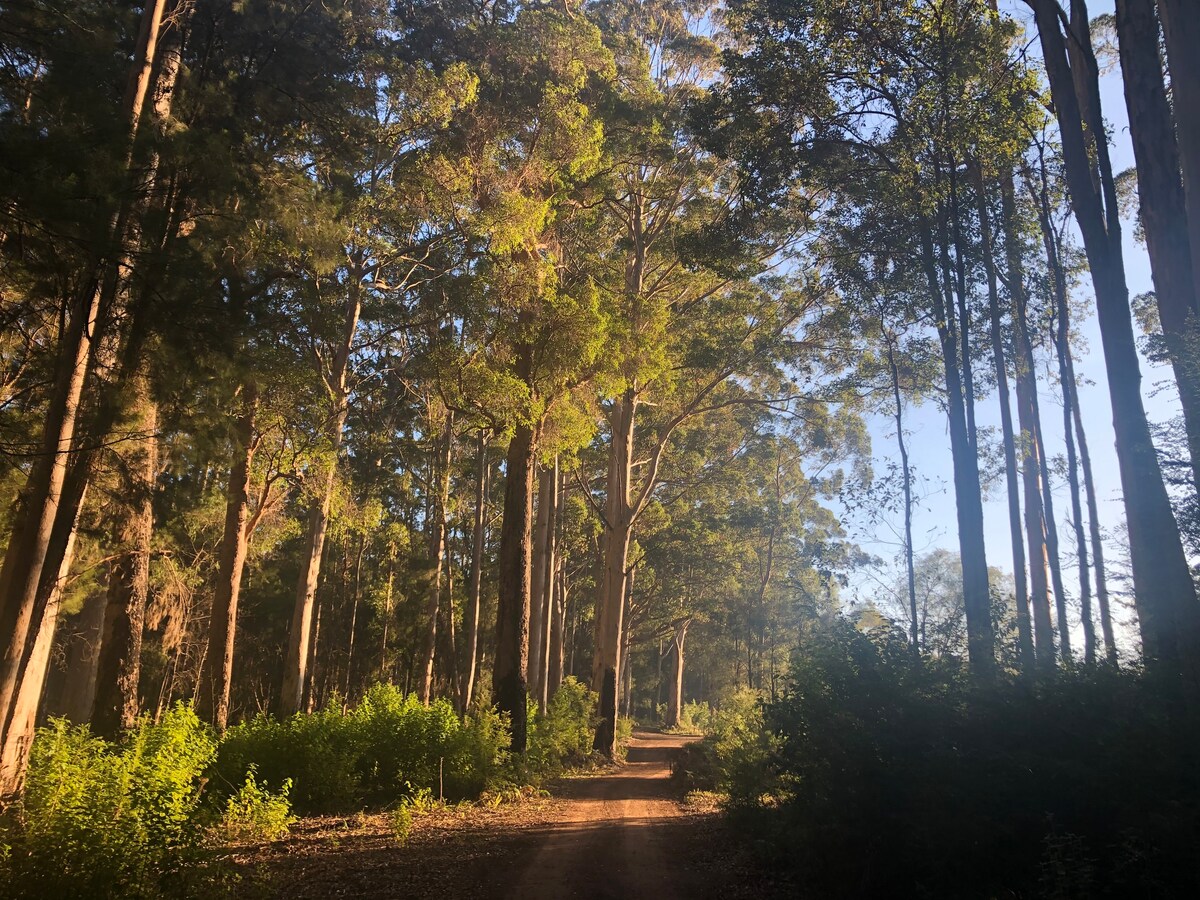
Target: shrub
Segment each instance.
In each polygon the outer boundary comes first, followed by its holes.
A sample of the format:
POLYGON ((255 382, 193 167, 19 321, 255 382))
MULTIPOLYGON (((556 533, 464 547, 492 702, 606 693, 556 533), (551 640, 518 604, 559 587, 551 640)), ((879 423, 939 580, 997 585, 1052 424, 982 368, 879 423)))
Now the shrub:
POLYGON ((549 702, 545 715, 536 714, 531 704, 529 744, 526 756, 526 767, 538 779, 559 773, 566 767, 584 765, 592 755, 593 721, 597 703, 597 696, 575 677, 566 677, 549 702))
POLYGON ((306 813, 346 811, 368 804, 388 804, 425 788, 441 799, 476 798, 502 769, 508 737, 504 723, 494 711, 480 708, 462 721, 448 701, 438 700, 427 707, 392 685, 378 684, 369 689, 357 706, 347 711, 335 706, 311 715, 298 714, 282 722, 263 716, 228 730, 211 773, 214 787, 223 797, 244 782, 252 767, 270 783, 292 782, 291 800, 296 810, 306 813))
POLYGON ((284 780, 278 793, 271 793, 265 785, 259 786, 253 766, 243 786, 227 800, 220 826, 221 835, 227 840, 234 842, 274 841, 287 836, 290 824, 294 821, 288 796, 291 786, 290 780, 284 780))
POLYGON ((64 720, 54 720, 38 732, 31 751, 25 791, 9 832, 9 849, 2 862, 4 879, 15 897, 160 897, 164 877, 171 877, 174 894, 182 892, 188 863, 197 859, 203 836, 197 816, 202 773, 213 757, 216 741, 189 706, 179 705, 167 713, 158 725, 143 719, 120 746, 93 737, 86 727, 74 727, 64 720))
POLYGON ((1200 831, 1200 785, 1191 757, 1190 729, 1171 716, 1157 691, 1138 674, 1099 667, 1024 679, 1001 675, 988 685, 969 678, 958 661, 915 659, 901 634, 864 634, 841 622, 810 638, 795 655, 786 692, 764 708, 762 732, 770 736, 764 757, 755 761, 741 741, 711 742, 718 769, 753 824, 814 896, 869 897, 1187 897, 1200 895, 1192 856, 1200 831))

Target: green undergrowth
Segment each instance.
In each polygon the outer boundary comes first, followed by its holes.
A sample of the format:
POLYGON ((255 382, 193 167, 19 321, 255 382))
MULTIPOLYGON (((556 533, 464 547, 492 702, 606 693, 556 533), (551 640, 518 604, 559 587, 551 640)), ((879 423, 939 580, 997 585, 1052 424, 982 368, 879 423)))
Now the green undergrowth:
POLYGON ((244 891, 228 862, 230 845, 283 839, 297 814, 387 810, 398 842, 406 841, 414 816, 454 802, 496 804, 523 798, 548 778, 589 762, 595 697, 579 682, 568 678, 542 715, 532 716, 527 754, 510 757, 508 724, 490 708, 479 708, 460 718, 450 704, 440 700, 426 706, 391 685, 373 686, 353 708, 334 707, 281 720, 261 716, 229 729, 220 741, 186 704, 173 708, 156 723, 144 718, 118 745, 93 736, 88 729, 56 719, 40 730, 33 745, 24 795, 0 818, 0 898, 87 898, 218 897, 244 891))
POLYGON ((1194 849, 1200 839, 1200 772, 1195 765, 1196 731, 1141 674, 1110 668, 1083 668, 1031 678, 1003 675, 987 685, 970 679, 956 660, 915 660, 901 634, 862 634, 841 622, 808 639, 795 658, 784 695, 729 719, 683 753, 674 774, 686 791, 718 791, 738 828, 775 868, 789 871, 806 895, 853 898, 1111 898, 1200 896, 1194 849))

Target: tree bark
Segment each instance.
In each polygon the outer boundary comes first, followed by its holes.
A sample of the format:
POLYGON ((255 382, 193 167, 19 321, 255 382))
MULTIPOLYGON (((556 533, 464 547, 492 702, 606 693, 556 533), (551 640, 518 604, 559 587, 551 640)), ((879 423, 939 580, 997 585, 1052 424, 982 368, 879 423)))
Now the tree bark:
MULTIPOLYGON (((116 293, 127 231, 134 204, 134 190, 126 190, 110 224, 110 239, 95 257, 92 274, 85 279, 70 305, 68 324, 61 343, 54 387, 47 407, 42 436, 43 451, 34 464, 22 494, 0 576, 0 743, 25 739, 15 734, 10 736, 13 708, 50 596, 39 593, 53 532, 60 521, 59 513, 74 446, 84 386, 101 332, 102 312, 116 293)), ((125 178, 133 182, 132 151, 141 126, 167 0, 155 0, 145 5, 121 112, 126 127, 125 178)), ((23 756, 19 756, 17 769, 7 770, 0 784, 0 796, 5 796, 23 779, 23 756)), ((39 683, 46 677, 44 671, 30 673, 39 683)), ((67 518, 73 523, 78 510, 67 510, 67 518)), ((50 568, 57 574, 58 566, 52 562, 50 568)))
POLYGON ((691 619, 685 619, 675 623, 673 631, 672 644, 674 661, 671 688, 668 696, 667 717, 666 727, 679 728, 682 707, 684 666, 684 646, 688 629, 691 623, 691 619))
POLYGON ((524 754, 527 746, 527 679, 529 644, 532 517, 534 478, 538 434, 531 425, 521 424, 516 427, 507 451, 503 516, 500 534, 496 655, 493 671, 493 700, 498 709, 509 717, 511 732, 511 751, 524 754))
POLYGON ((541 706, 541 691, 544 656, 545 625, 547 621, 546 590, 554 499, 553 495, 556 482, 556 471, 542 467, 537 477, 537 509, 534 527, 531 572, 530 648, 528 663, 527 679, 531 692, 541 706))
POLYGON ((604 555, 598 608, 598 624, 591 686, 599 695, 598 714, 599 720, 592 748, 613 760, 616 755, 616 729, 625 590, 632 521, 630 486, 632 474, 634 425, 636 410, 636 395, 631 387, 614 401, 611 418, 611 440, 602 536, 604 555))
POLYGON ((426 589, 426 602, 423 612, 425 627, 418 672, 420 701, 428 706, 433 696, 434 662, 437 640, 437 628, 447 540, 446 510, 448 505, 453 443, 453 414, 448 411, 437 460, 431 466, 430 489, 437 488, 428 506, 428 528, 429 582, 426 589))
POLYGON ((470 707, 473 696, 479 653, 479 622, 482 591, 482 568, 485 548, 487 501, 490 469, 487 457, 488 447, 487 432, 481 429, 477 441, 476 466, 476 482, 471 562, 466 603, 464 628, 466 641, 466 664, 462 687, 461 711, 465 713, 470 707))
MULTIPOLYGON (((1105 141, 1100 141, 1097 150, 1101 190, 1094 187, 1092 166, 1084 136, 1082 113, 1059 24, 1057 4, 1049 0, 1032 0, 1060 128, 1067 182, 1091 270, 1106 365, 1130 543, 1135 596, 1145 656, 1152 667, 1184 679, 1187 691, 1195 688, 1196 647, 1200 644, 1196 595, 1150 433, 1140 390, 1140 373, 1123 264, 1114 184, 1105 141)), ((1088 74, 1089 104, 1098 104, 1098 76, 1094 67, 1088 74)))
POLYGON ((324 374, 332 408, 327 436, 330 456, 327 473, 310 507, 307 524, 307 538, 288 641, 284 675, 278 705, 280 715, 289 715, 301 710, 307 685, 314 606, 340 452, 343 441, 349 394, 347 384, 349 360, 361 310, 365 255, 361 250, 352 256, 342 332, 329 371, 324 374))
POLYGON ((536 675, 535 690, 540 711, 544 714, 548 700, 552 646, 552 633, 554 625, 555 578, 560 494, 560 473, 558 459, 556 455, 550 474, 548 486, 550 506, 542 560, 541 597, 534 593, 534 600, 542 610, 539 644, 541 648, 536 675))
POLYGON ((218 570, 218 577, 211 613, 208 644, 198 685, 197 706, 200 714, 221 733, 226 729, 228 722, 239 597, 250 537, 248 530, 251 472, 255 448, 254 433, 258 402, 258 389, 254 380, 247 380, 242 388, 241 409, 235 424, 235 456, 226 493, 226 510, 218 570))
POLYGON ((139 681, 144 618, 149 596, 149 568, 153 530, 153 499, 157 470, 157 410, 151 394, 149 377, 144 367, 133 378, 129 403, 131 435, 124 451, 118 453, 120 499, 117 504, 113 542, 119 553, 110 565, 106 609, 97 670, 97 685, 92 718, 92 730, 100 736, 114 739, 135 724, 139 711, 139 681))
POLYGON ((903 403, 898 366, 895 359, 894 336, 889 332, 885 337, 895 407, 894 416, 897 432, 897 443, 901 459, 904 512, 904 550, 909 607, 911 620, 910 637, 914 653, 920 650, 917 621, 917 603, 914 550, 912 528, 913 512, 912 475, 903 424, 903 403))
MULTIPOLYGON (((1003 340, 997 272, 992 247, 992 232, 984 181, 977 169, 976 191, 982 253, 988 288, 990 334, 1000 407, 1010 531, 1013 559, 1014 588, 1018 628, 1018 652, 1022 667, 1027 669, 1033 661, 1031 633, 1027 602, 1028 588, 1021 515, 1020 485, 1008 379, 1007 363, 1003 340)), ((914 589, 912 604, 914 643, 916 634, 916 602, 914 589)))
POLYGON ((1193 293, 1200 301, 1200 56, 1196 53, 1200 44, 1200 21, 1190 0, 1158 0, 1158 7, 1167 53, 1167 60, 1170 74, 1176 137, 1178 145, 1194 280, 1193 293))
POLYGON ((972 671, 983 677, 989 677, 995 667, 993 630, 991 625, 990 596, 983 526, 982 496, 977 454, 969 436, 961 374, 957 357, 957 339, 951 327, 953 312, 943 296, 937 273, 931 227, 927 221, 921 224, 922 259, 938 329, 947 386, 947 412, 952 456, 960 550, 963 572, 964 600, 968 632, 968 653, 972 671))
POLYGON ((1159 317, 1178 388, 1189 449, 1194 486, 1200 487, 1200 367, 1197 363, 1200 346, 1196 281, 1176 134, 1163 77, 1163 63, 1159 51, 1159 29, 1154 0, 1116 0, 1115 9, 1123 84, 1136 165, 1141 219, 1150 260, 1159 317))

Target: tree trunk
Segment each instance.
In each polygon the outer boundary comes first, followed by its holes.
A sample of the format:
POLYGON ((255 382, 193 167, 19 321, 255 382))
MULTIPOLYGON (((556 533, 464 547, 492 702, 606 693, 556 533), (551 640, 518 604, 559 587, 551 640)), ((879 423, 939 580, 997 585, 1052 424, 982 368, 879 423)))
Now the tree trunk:
POLYGON ((630 500, 636 397, 631 387, 614 401, 611 418, 611 441, 603 525, 604 556, 597 615, 598 621, 591 687, 599 694, 598 723, 592 748, 611 759, 616 757, 616 727, 627 563, 632 524, 630 500))
POLYGON ((1044 444, 1040 414, 1040 406, 1035 396, 1035 416, 1034 421, 1037 444, 1041 451, 1039 455, 1041 470, 1042 500, 1047 552, 1056 607, 1060 656, 1065 665, 1070 666, 1073 661, 1064 585, 1062 575, 1057 526, 1051 489, 1048 464, 1044 450, 1044 444))
MULTIPOLYGON (((134 193, 129 189, 112 217, 108 244, 96 256, 91 277, 86 278, 72 301, 67 327, 62 340, 55 381, 46 412, 42 438, 43 451, 34 464, 22 494, 0 576, 0 741, 8 746, 14 705, 21 680, 26 672, 50 596, 40 591, 53 531, 59 524, 59 513, 75 438, 84 385, 101 331, 103 309, 116 293, 134 193)), ((132 156, 150 86, 166 0, 155 0, 144 7, 132 66, 120 112, 126 124, 126 178, 133 180, 132 156)), ((0 785, 0 798, 23 779, 24 755, 18 755, 16 769, 6 770, 0 785)), ((29 673, 41 687, 45 671, 29 673)), ((74 522, 78 510, 66 510, 68 520, 74 522)), ((57 562, 49 566, 57 573, 57 562)))
POLYGON ((1175 127, 1185 199, 1191 257, 1193 262, 1194 296, 1200 300, 1200 56, 1196 53, 1200 44, 1200 24, 1192 0, 1158 0, 1158 7, 1167 53, 1167 60, 1170 74, 1175 127))
POLYGON ((534 601, 542 610, 539 644, 541 648, 534 687, 540 711, 544 714, 548 699, 552 633, 554 621, 555 573, 557 546, 560 474, 557 456, 550 471, 548 487, 549 514, 542 557, 543 574, 541 578, 541 597, 534 593, 534 601))
POLYGON ((542 467, 537 477, 537 509, 533 537, 531 572, 530 646, 528 664, 527 679, 531 693, 540 703, 544 653, 545 627, 547 621, 546 592, 548 558, 553 517, 554 489, 556 482, 556 471, 542 467))
MULTIPOLYGON (((1188 442, 1194 486, 1200 487, 1200 369, 1198 365, 1197 290, 1176 134, 1163 77, 1163 63, 1159 51, 1159 29, 1154 0, 1117 0, 1115 7, 1125 97, 1137 169, 1140 216, 1150 260, 1160 321, 1178 388, 1188 442)), ((1194 45, 1189 52, 1194 55, 1198 49, 1194 45)))
POLYGON ((362 565, 366 547, 365 536, 360 534, 355 564, 354 584, 351 613, 348 635, 345 678, 343 690, 344 700, 348 703, 352 695, 352 670, 356 641, 357 619, 361 596, 362 574, 362 565))
MULTIPOLYGON (((1123 265, 1115 190, 1106 144, 1100 140, 1097 152, 1101 190, 1095 190, 1082 117, 1058 19, 1057 4, 1049 0, 1032 0, 1061 134, 1067 183, 1091 270, 1113 411, 1116 446, 1129 534, 1135 596, 1145 655, 1151 666, 1173 676, 1183 676, 1188 690, 1195 688, 1196 647, 1200 642, 1197 599, 1151 436, 1140 391, 1141 379, 1123 265)), ((1095 105, 1098 91, 1095 69, 1088 73, 1089 102, 1095 105)))
POLYGON ((917 601, 915 577, 915 565, 912 526, 913 513, 912 476, 903 424, 903 401, 898 367, 895 360, 894 336, 889 331, 886 335, 887 355, 891 376, 895 408, 894 417, 897 430, 897 443, 901 459, 904 512, 904 550, 909 606, 911 621, 910 638, 914 652, 920 652, 917 625, 917 601))
MULTIPOLYGON (((1019 429, 1021 433, 1022 487, 1026 503, 1024 512, 1030 564, 1030 582, 1036 581, 1041 593, 1045 621, 1040 625, 1049 636, 1044 542, 1034 532, 1033 526, 1036 521, 1029 508, 1029 497, 1040 497, 1036 476, 1030 477, 1026 472, 1028 462, 1030 405, 1028 393, 1037 391, 1032 361, 1032 349, 1028 342, 1027 316, 1028 298, 1025 285, 1022 242, 1018 229, 1014 179, 1012 172, 1006 169, 1000 177, 1001 210, 1010 312, 1014 325, 1014 367, 1019 429)), ((1018 597, 1018 632, 1020 657, 1027 670, 1036 662, 1034 631, 1030 608, 1031 596, 1028 592, 1018 597)), ((1040 501, 1034 511, 1040 513, 1040 501)), ((1052 648, 1048 656, 1053 659, 1052 648)))
MULTIPOLYGON (((1000 407, 1010 531, 1013 559, 1014 588, 1018 628, 1018 653, 1022 667, 1028 669, 1033 661, 1031 630, 1027 603, 1028 591, 1021 513, 1020 488, 1006 358, 1003 339, 997 274, 992 247, 992 230, 982 174, 977 171, 976 189, 982 253, 988 288, 990 334, 1000 407)), ((912 598, 914 642, 917 631, 915 591, 912 598)))
POLYGON ((493 674, 494 704, 510 719, 512 752, 522 754, 527 748, 527 688, 526 673, 528 668, 531 563, 532 514, 538 433, 530 425, 521 424, 516 427, 507 450, 504 504, 500 536, 496 652, 493 674))
POLYGON ((434 662, 437 639, 437 627, 443 579, 444 560, 446 555, 447 533, 446 509, 448 504, 453 444, 453 414, 448 411, 444 425, 443 441, 437 460, 431 465, 430 489, 437 488, 429 504, 428 541, 429 568, 428 573, 429 582, 426 589, 426 602, 423 612, 425 627, 418 672, 420 701, 427 707, 433 696, 434 662))
POLYGON ((691 623, 691 619, 685 619, 675 623, 672 643, 674 661, 671 687, 668 697, 666 726, 672 728, 679 727, 682 707, 683 693, 684 661, 684 646, 687 632, 691 623))
POLYGON ((473 695, 479 654, 479 625, 481 598, 482 570, 485 546, 487 501, 490 469, 487 457, 488 439, 486 431, 481 429, 478 436, 476 460, 476 485, 470 573, 466 603, 464 628, 466 641, 466 667, 462 687, 461 711, 465 713, 470 707, 473 695))
POLYGON ((22 785, 35 730, 38 710, 42 697, 59 615, 63 589, 73 560, 78 523, 77 518, 71 525, 65 536, 59 537, 63 544, 59 568, 53 577, 43 582, 38 590, 45 595, 45 610, 32 646, 26 677, 22 679, 15 702, 8 732, 9 737, 0 748, 0 783, 6 786, 6 797, 15 797, 22 785))
POLYGON ((144 368, 134 376, 129 399, 130 435, 124 449, 118 451, 118 498, 113 539, 118 554, 110 564, 106 608, 97 669, 97 686, 91 723, 93 731, 99 736, 114 739, 134 725, 139 712, 139 686, 141 651, 145 612, 149 598, 149 568, 153 530, 153 499, 157 470, 157 410, 151 395, 149 378, 144 368))
POLYGON ((969 436, 961 374, 957 357, 957 341, 951 327, 953 312, 943 297, 937 273, 931 230, 927 222, 921 226, 922 258, 938 329, 947 386, 947 411, 951 446, 968 637, 968 653, 972 671, 987 678, 995 668, 994 641, 991 623, 990 596, 983 526, 982 496, 977 454, 969 436))
MULTIPOLYGON (((1088 507, 1089 531, 1096 582, 1096 594, 1107 661, 1115 666, 1118 660, 1108 592, 1103 550, 1103 544, 1099 521, 1098 505, 1087 443, 1072 369, 1070 385, 1071 404, 1086 498, 1088 507)), ((1068 349, 1068 363, 1072 362, 1068 349)))
POLYGON ((565 572, 562 558, 558 555, 554 576, 554 588, 552 592, 552 613, 549 646, 549 655, 547 675, 546 700, 547 705, 561 685, 563 678, 565 625, 565 572))
POLYGON ((209 628, 209 638, 198 687, 197 706, 200 714, 221 732, 227 728, 235 644, 238 604, 250 537, 248 529, 251 470, 255 448, 254 434, 258 400, 257 385, 250 379, 243 386, 241 411, 235 425, 235 460, 231 470, 226 495, 226 508, 217 582, 209 628))
POLYGON ((328 373, 323 373, 331 401, 332 413, 327 434, 330 456, 327 473, 309 510, 306 545, 288 640, 284 674, 278 706, 280 715, 289 715, 301 710, 308 679, 313 613, 338 463, 348 409, 347 375, 350 355, 361 309, 365 254, 358 250, 352 260, 341 338, 328 373))
POLYGON ((1079 573, 1081 616, 1084 635, 1084 656, 1086 664, 1093 665, 1096 659, 1095 632, 1091 606, 1091 590, 1087 543, 1084 529, 1077 454, 1073 431, 1073 418, 1071 398, 1067 380, 1072 376, 1067 364, 1066 348, 1069 336, 1065 302, 1056 296, 1058 311, 1055 340, 1063 398, 1063 413, 1064 433, 1067 452, 1068 480, 1076 545, 1076 556, 1079 573))

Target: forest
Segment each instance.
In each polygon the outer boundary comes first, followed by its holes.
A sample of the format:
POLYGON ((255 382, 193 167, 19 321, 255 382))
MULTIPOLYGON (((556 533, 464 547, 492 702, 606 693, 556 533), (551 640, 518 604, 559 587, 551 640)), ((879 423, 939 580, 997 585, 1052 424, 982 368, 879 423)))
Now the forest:
POLYGON ((1200 95, 1200 18, 1192 0, 988 0, 0 0, 0 897, 528 897, 1163 898, 1199 896, 1200 771, 1200 95))

